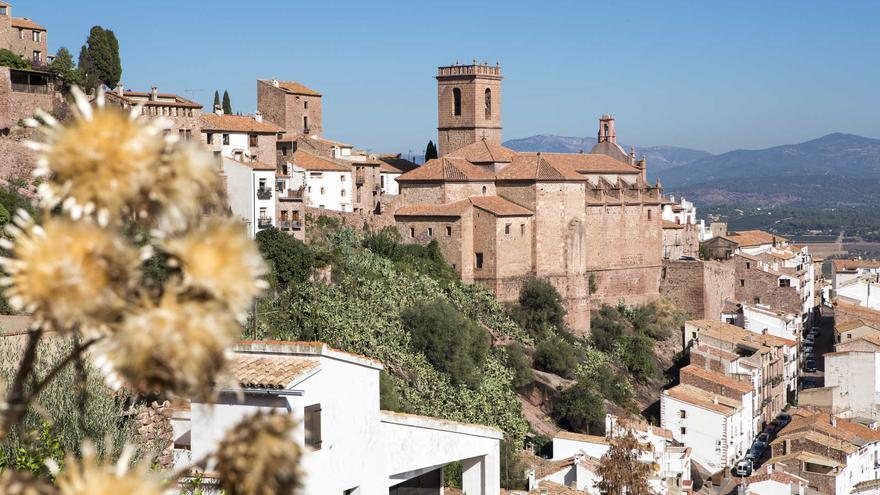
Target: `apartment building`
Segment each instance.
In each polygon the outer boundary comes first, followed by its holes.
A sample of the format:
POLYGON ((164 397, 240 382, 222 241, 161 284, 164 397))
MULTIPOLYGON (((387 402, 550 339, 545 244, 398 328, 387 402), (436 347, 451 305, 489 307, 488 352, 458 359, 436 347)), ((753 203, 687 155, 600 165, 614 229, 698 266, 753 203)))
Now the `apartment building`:
POLYGON ((696 218, 696 207, 689 201, 682 197, 678 201, 673 195, 664 203, 661 211, 663 234, 663 258, 671 260, 678 260, 683 257, 692 258, 699 258, 699 246, 701 239, 702 222, 696 218))
POLYGON ((29 18, 12 16, 12 4, 0 0, 0 48, 7 49, 36 65, 47 64, 50 60, 48 49, 48 34, 47 29, 29 18))
POLYGON ((295 191, 302 191, 303 202, 310 207, 346 212, 353 212, 353 199, 354 185, 352 165, 345 161, 321 157, 304 151, 297 151, 289 159, 289 188, 295 191))
POLYGON ((235 159, 223 156, 220 160, 221 172, 225 178, 228 202, 233 216, 240 219, 247 227, 249 235, 254 238, 259 231, 276 225, 276 206, 273 189, 276 179, 276 168, 274 164, 267 164, 251 160, 235 159))
POLYGON ((169 93, 159 93, 157 86, 152 86, 150 92, 139 92, 124 89, 121 84, 113 90, 106 93, 105 97, 108 104, 114 104, 127 111, 134 109, 141 105, 140 114, 147 118, 156 119, 160 118, 171 123, 170 129, 165 132, 176 132, 183 139, 200 139, 202 106, 182 96, 169 93))
POLYGON ((306 342, 250 341, 235 346, 229 368, 235 382, 233 388, 220 388, 217 404, 192 401, 189 423, 180 428, 189 432, 192 458, 199 459, 214 451, 227 428, 259 410, 293 415, 299 425, 293 437, 303 448, 301 466, 304 473, 302 494, 379 494, 400 495, 416 493, 442 493, 443 468, 452 462, 462 461, 463 489, 466 493, 500 495, 500 430, 490 427, 380 410, 379 379, 382 363, 369 358, 333 349, 322 343, 306 342))
POLYGON ((875 421, 880 420, 880 355, 875 348, 871 350, 849 350, 832 352, 824 354, 824 387, 801 390, 799 405, 822 410, 838 417, 852 419, 865 418, 875 421))
POLYGON ((262 115, 258 113, 251 115, 225 115, 220 108, 215 108, 213 113, 207 113, 201 114, 199 119, 202 141, 210 149, 220 156, 237 159, 241 157, 244 161, 253 160, 268 164, 276 164, 276 142, 283 129, 273 124, 263 121, 262 115))

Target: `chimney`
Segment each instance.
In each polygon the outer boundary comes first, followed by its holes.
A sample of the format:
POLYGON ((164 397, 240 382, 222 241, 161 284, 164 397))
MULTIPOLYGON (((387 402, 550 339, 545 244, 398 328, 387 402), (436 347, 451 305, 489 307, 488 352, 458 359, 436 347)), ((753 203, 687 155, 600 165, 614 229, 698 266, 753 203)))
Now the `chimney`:
POLYGON ((261 113, 262 112, 257 111, 254 115, 254 118, 256 122, 263 122, 263 117, 261 113))
POLYGON ((272 86, 278 88, 280 85, 278 80, 273 78, 272 81, 272 86))
POLYGON ((124 95, 124 87, 122 83, 123 82, 119 82, 115 88, 114 89, 114 90, 118 96, 123 97, 124 95))
POLYGON ((158 99, 158 94, 157 85, 156 87, 155 85, 151 87, 151 90, 150 101, 157 101, 158 99))
POLYGON ((215 104, 214 107, 214 113, 219 116, 224 114, 222 113, 224 113, 222 108, 221 105, 217 104, 215 104))
POLYGON ((837 420, 835 416, 831 415, 830 416, 830 422, 831 426, 836 428, 837 426, 837 420))

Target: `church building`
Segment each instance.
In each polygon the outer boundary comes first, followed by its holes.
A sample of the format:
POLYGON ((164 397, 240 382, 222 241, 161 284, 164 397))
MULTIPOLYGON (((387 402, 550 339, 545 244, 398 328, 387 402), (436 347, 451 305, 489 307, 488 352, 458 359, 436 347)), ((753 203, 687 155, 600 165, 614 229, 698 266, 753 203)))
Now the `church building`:
POLYGON ((405 241, 424 244, 436 240, 445 259, 465 282, 479 283, 494 292, 500 301, 515 301, 524 281, 531 275, 549 280, 565 299, 570 327, 578 333, 588 332, 591 306, 618 303, 639 304, 659 298, 659 282, 662 263, 662 189, 646 181, 646 162, 617 144, 614 118, 607 114, 600 117, 597 143, 589 153, 536 153, 516 152, 501 146, 501 66, 475 63, 438 68, 438 138, 440 157, 398 177, 403 205, 394 212, 395 221, 405 241))

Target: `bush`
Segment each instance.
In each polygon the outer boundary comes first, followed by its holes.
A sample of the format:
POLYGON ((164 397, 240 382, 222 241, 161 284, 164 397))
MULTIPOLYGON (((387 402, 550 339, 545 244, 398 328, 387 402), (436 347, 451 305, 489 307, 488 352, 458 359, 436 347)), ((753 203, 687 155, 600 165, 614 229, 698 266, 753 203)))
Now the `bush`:
POLYGON ((481 380, 481 368, 488 352, 490 343, 488 335, 479 325, 468 319, 449 303, 443 300, 437 299, 431 301, 417 303, 400 314, 405 327, 411 334, 413 347, 423 353, 435 367, 449 374, 454 384, 462 384, 475 389, 481 380))
POLYGON ((625 406, 632 397, 632 389, 626 378, 615 372, 613 368, 609 367, 604 367, 598 369, 593 378, 595 384, 598 391, 604 398, 613 402, 621 406, 625 406))
POLYGON ((554 335, 548 337, 543 340, 536 346, 535 361, 535 366, 539 369, 569 378, 573 375, 574 370, 578 364, 577 354, 573 346, 558 336, 554 335))
POLYGON ((521 389, 531 384, 534 380, 534 375, 532 371, 530 359, 525 353, 522 346, 518 343, 514 343, 506 346, 507 356, 507 365, 513 372, 512 384, 514 388, 521 389))
POLYGON ((30 64, 20 56, 7 49, 0 48, 0 66, 10 67, 16 69, 26 69, 30 68, 30 64))
POLYGON ((554 405, 553 414, 560 426, 572 431, 597 435, 604 434, 605 410, 603 399, 595 392, 589 384, 580 382, 563 391, 554 405))
POLYGON ((405 409, 401 408, 400 397, 396 389, 393 379, 390 374, 383 370, 380 373, 380 409, 384 410, 401 412, 405 409))
POLYGON ((365 236, 362 246, 376 254, 392 260, 399 266, 409 269, 413 269, 417 272, 439 280, 457 280, 457 275, 446 262, 441 253, 437 241, 431 241, 428 245, 410 244, 403 244, 399 233, 395 227, 387 227, 381 231, 365 236))
POLYGON ((548 326, 561 330, 566 330, 565 319, 566 312, 563 306, 563 301, 561 296, 558 292, 547 280, 531 277, 526 281, 521 290, 518 301, 518 306, 514 311, 515 317, 528 332, 534 337, 539 337, 545 334, 548 326))
POLYGON ((606 353, 610 353, 614 351, 616 343, 621 340, 628 330, 630 325, 617 308, 604 305, 597 312, 593 312, 591 316, 591 341, 594 346, 601 351, 606 353))
POLYGON ((621 349, 621 358, 628 371, 632 374, 636 381, 640 383, 645 383, 650 379, 657 375, 657 369, 653 359, 653 340, 646 335, 640 333, 634 335, 628 336, 623 339, 621 349))
POLYGON ((271 267, 272 279, 277 290, 282 291, 292 284, 304 282, 311 276, 314 268, 321 266, 314 249, 289 235, 273 227, 257 232, 256 239, 261 253, 263 257, 271 267))

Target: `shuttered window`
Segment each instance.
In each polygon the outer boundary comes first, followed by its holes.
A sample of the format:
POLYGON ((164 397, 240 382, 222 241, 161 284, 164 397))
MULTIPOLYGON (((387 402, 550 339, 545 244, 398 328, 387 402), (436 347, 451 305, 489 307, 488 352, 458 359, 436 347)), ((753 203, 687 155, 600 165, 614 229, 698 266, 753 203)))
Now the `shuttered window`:
POLYGON ((320 404, 316 404, 305 407, 304 412, 305 440, 306 445, 315 449, 320 449, 322 444, 321 425, 321 408, 320 404))

